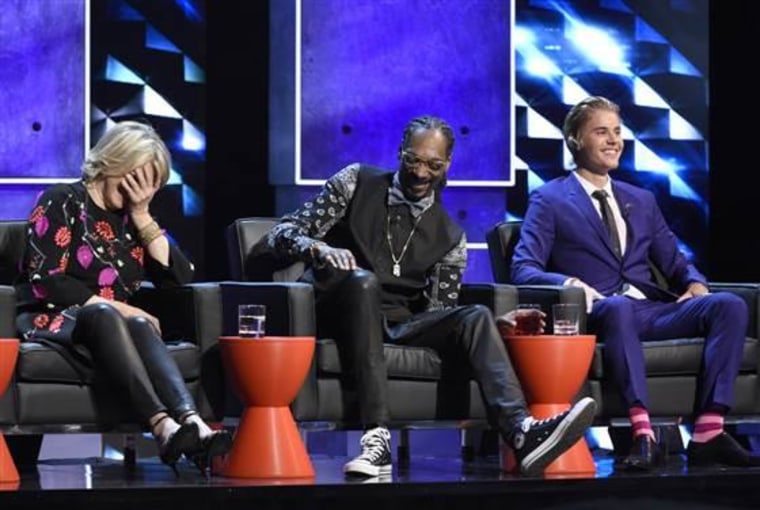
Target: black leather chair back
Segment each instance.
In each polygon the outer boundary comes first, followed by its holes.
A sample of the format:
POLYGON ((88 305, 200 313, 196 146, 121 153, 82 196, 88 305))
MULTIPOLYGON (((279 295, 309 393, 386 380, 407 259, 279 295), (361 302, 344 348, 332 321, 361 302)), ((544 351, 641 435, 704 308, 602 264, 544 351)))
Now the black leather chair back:
POLYGON ((264 239, 269 230, 280 220, 276 218, 262 217, 238 218, 227 227, 226 237, 231 279, 237 281, 278 281, 282 282, 295 281, 304 273, 304 263, 284 264, 278 261, 272 256, 267 247, 264 239))
POLYGON ((522 225, 522 221, 505 221, 497 224, 486 233, 486 238, 493 277, 496 283, 511 283, 511 265, 513 253, 519 239, 520 231, 522 225))
POLYGON ((24 220, 5 220, 0 222, 0 285, 12 285, 20 271, 20 263, 24 252, 26 240, 26 228, 27 222, 24 220))

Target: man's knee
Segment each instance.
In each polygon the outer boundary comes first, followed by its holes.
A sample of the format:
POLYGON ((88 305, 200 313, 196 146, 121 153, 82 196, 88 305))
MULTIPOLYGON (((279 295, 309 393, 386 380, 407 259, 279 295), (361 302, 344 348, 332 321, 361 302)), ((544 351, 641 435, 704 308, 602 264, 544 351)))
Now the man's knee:
POLYGON ((485 305, 479 304, 473 304, 471 305, 466 305, 464 308, 466 312, 466 316, 472 320, 483 321, 489 321, 494 322, 493 314, 490 308, 485 305))
POLYGON ((362 269, 358 269, 351 272, 344 285, 346 291, 363 294, 366 293, 379 292, 380 286, 376 275, 370 271, 362 269))
POLYGON ((638 329, 636 322, 632 300, 624 296, 612 296, 595 302, 591 315, 589 317, 589 325, 591 330, 600 336, 599 340, 606 343, 611 342, 616 343, 637 340, 637 335, 631 333, 638 329))
POLYGON ((705 299, 709 300, 711 311, 716 315, 725 318, 730 321, 734 322, 739 321, 746 321, 748 314, 748 308, 745 301, 737 295, 729 292, 719 292, 704 296, 705 299))
POLYGON ((633 306, 630 298, 623 296, 612 296, 595 302, 592 311, 592 318, 597 324, 602 323, 608 323, 612 321, 617 321, 633 316, 633 306))
POLYGON ((714 294, 709 294, 705 297, 712 301, 715 307, 730 313, 747 314, 747 303, 737 295, 730 292, 717 292, 714 294))

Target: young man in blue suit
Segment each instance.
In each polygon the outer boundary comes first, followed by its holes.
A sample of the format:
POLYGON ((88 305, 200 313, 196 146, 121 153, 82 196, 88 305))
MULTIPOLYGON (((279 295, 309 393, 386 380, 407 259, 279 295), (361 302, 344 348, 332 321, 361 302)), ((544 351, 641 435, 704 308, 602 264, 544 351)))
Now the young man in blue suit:
POLYGON ((626 469, 650 469, 662 463, 664 457, 656 442, 649 415, 642 342, 677 337, 705 336, 703 367, 696 400, 694 433, 687 450, 689 465, 721 464, 741 466, 760 465, 760 458, 753 456, 723 430, 724 417, 734 401, 734 382, 738 372, 748 319, 745 301, 729 293, 710 293, 706 279, 683 255, 651 192, 610 178, 609 173, 617 167, 624 147, 619 106, 604 97, 589 97, 573 107, 565 119, 563 130, 566 144, 573 156, 577 168, 570 175, 552 180, 532 193, 512 266, 512 281, 517 284, 577 285, 585 290, 590 328, 605 345, 605 359, 628 407, 634 438, 632 450, 619 464, 626 469), (675 293, 659 288, 652 275, 650 261, 661 271, 675 293))

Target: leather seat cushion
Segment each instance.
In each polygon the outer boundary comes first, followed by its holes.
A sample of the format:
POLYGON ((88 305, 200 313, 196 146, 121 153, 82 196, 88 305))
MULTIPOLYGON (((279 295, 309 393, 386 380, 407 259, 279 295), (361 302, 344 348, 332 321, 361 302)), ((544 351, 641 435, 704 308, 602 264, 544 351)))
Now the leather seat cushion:
MULTIPOLYGON (((76 371, 58 352, 48 347, 33 341, 24 341, 20 343, 19 355, 16 368, 16 377, 19 381, 32 382, 50 382, 79 384, 80 380, 76 371)), ((194 380, 200 377, 200 351, 195 344, 188 342, 173 342, 167 344, 170 353, 178 365, 185 380, 194 380)))
MULTIPOLYGON (((429 380, 436 381, 441 378, 441 360, 436 351, 429 348, 415 347, 391 344, 385 343, 384 348, 388 378, 393 379, 429 380)), ((318 339, 316 349, 316 359, 318 373, 325 374, 337 375, 342 373, 340 359, 335 341, 331 339, 318 339)))
MULTIPOLYGON (((649 376, 697 375, 700 369, 704 345, 704 338, 682 338, 657 341, 650 341, 642 342, 644 353, 646 371, 649 376)), ((744 345, 740 367, 740 372, 756 372, 758 367, 758 340, 753 338, 746 338, 744 345)), ((603 365, 604 344, 597 344, 589 375, 593 379, 603 379, 606 374, 603 365)))

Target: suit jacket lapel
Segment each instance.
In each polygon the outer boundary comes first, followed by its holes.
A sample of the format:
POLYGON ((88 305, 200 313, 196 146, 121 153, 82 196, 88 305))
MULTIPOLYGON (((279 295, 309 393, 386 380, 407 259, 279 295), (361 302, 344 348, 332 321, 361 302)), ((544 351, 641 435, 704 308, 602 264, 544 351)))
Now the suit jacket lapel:
POLYGON ((586 219, 600 240, 615 258, 617 258, 613 248, 605 225, 590 198, 582 187, 575 176, 569 174, 566 180, 567 195, 572 203, 586 219))

